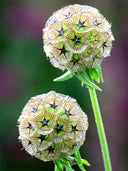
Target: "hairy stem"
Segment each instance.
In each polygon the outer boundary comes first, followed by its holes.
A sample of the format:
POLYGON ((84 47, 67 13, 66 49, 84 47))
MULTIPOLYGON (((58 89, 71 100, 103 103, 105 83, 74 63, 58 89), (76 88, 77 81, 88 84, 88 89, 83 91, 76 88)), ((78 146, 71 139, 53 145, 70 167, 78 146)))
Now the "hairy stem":
POLYGON ((95 119, 96 124, 97 128, 100 141, 101 148, 104 162, 105 171, 112 171, 111 163, 110 158, 109 152, 108 148, 107 141, 105 133, 102 119, 100 110, 97 97, 95 89, 91 88, 89 88, 89 91, 91 100, 94 113, 95 119))

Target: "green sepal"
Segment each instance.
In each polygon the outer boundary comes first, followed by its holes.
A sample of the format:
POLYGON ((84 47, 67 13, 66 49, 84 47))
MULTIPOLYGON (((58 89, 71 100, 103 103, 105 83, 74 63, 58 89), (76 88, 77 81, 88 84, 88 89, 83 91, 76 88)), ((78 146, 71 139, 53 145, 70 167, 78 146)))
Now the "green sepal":
POLYGON ((102 73, 101 68, 101 66, 97 66, 96 68, 88 68, 84 70, 86 71, 78 72, 75 73, 69 70, 66 73, 55 79, 53 80, 57 82, 58 80, 58 82, 61 81, 65 81, 71 78, 75 75, 81 82, 82 87, 84 85, 86 85, 87 88, 93 88, 97 90, 102 91, 98 86, 94 84, 93 80, 96 80, 99 84, 101 79, 102 83, 103 81, 102 73))
POLYGON ((66 171, 74 171, 74 170, 71 166, 68 160, 66 159, 61 159, 60 161, 63 166, 65 167, 66 171))
POLYGON ((103 78, 100 64, 99 66, 98 66, 94 68, 88 68, 85 70, 88 75, 90 78, 90 79, 94 80, 93 79, 99 83, 101 82, 99 81, 103 82, 103 78))
POLYGON ((102 83, 104 82, 104 80, 102 74, 101 66, 100 65, 96 67, 96 70, 102 83))
POLYGON ((87 165, 85 166, 90 166, 90 164, 87 160, 83 159, 81 159, 82 164, 87 165))
POLYGON ((76 161, 78 165, 78 166, 81 170, 82 171, 86 171, 82 163, 82 161, 81 156, 79 151, 77 151, 74 153, 76 160, 76 161))
POLYGON ((63 171, 63 168, 64 170, 62 163, 61 165, 60 161, 56 160, 54 161, 55 167, 55 171, 63 171))
POLYGON ((69 69, 66 73, 55 79, 52 81, 65 81, 71 78, 75 75, 75 73, 70 71, 69 69))
MULTIPOLYGON (((81 158, 81 163, 87 166, 90 166, 90 163, 86 160, 81 158)), ((69 161, 76 161, 76 158, 72 156, 68 156, 69 161)))
POLYGON ((74 170, 71 165, 70 163, 72 163, 72 160, 74 164, 77 164, 81 171, 86 171, 84 167, 84 165, 89 166, 90 166, 89 162, 86 160, 81 158, 80 152, 79 151, 75 151, 74 154, 74 156, 68 156, 68 158, 60 158, 60 160, 55 160, 54 162, 55 166, 55 170, 53 171, 63 171, 65 167, 65 170, 68 171, 74 171, 74 170))
POLYGON ((99 83, 100 83, 100 79, 98 73, 95 68, 91 68, 93 69, 89 69, 89 76, 93 79, 99 83))
POLYGON ((55 170, 53 171, 61 171, 59 167, 55 164, 55 170))
POLYGON ((91 79, 85 71, 83 71, 81 72, 75 73, 76 77, 84 84, 88 87, 91 88, 93 88, 97 90, 102 91, 98 86, 93 83, 93 79, 92 81, 91 79))

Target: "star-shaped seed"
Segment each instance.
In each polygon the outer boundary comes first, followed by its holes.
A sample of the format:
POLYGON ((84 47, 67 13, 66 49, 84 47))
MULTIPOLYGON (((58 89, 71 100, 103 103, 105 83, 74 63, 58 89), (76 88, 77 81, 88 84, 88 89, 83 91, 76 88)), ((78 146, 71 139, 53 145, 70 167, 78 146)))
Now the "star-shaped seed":
POLYGON ((79 130, 77 128, 76 129, 77 125, 73 126, 74 125, 71 125, 72 129, 71 132, 75 133, 75 132, 79 130))
POLYGON ((65 31, 62 26, 61 29, 62 30, 57 30, 59 33, 58 37, 63 35, 65 31))
POLYGON ((107 47, 106 43, 108 42, 106 40, 105 42, 103 42, 102 46, 104 52, 105 47, 107 47))
POLYGON ((78 63, 79 60, 74 58, 69 62, 73 62, 74 66, 77 62, 78 63))
POLYGON ((74 15, 70 13, 72 12, 69 12, 66 16, 65 14, 65 19, 68 19, 72 17, 74 15))
POLYGON ((66 110, 65 108, 65 113, 68 117, 72 115, 70 112, 70 110, 66 110))
POLYGON ((31 112, 36 113, 34 112, 38 111, 38 107, 34 108, 36 107, 33 107, 33 111, 31 112))
POLYGON ((57 134, 62 131, 63 131, 63 125, 61 125, 57 124, 55 129, 57 133, 57 134))
POLYGON ((85 23, 85 21, 81 22, 80 19, 78 24, 76 24, 79 28, 79 29, 86 26, 84 25, 85 23))
POLYGON ((28 145, 32 144, 32 143, 29 139, 28 141, 28 145))
POLYGON ((60 52, 61 50, 60 55, 63 54, 64 54, 65 57, 66 52, 69 52, 65 49, 64 44, 62 48, 59 48, 60 52))
POLYGON ((48 126, 48 124, 50 120, 46 120, 46 119, 45 117, 43 121, 40 121, 42 125, 42 128, 44 126, 48 126))
POLYGON ((25 128, 28 128, 30 130, 33 128, 31 124, 29 123, 28 122, 28 127, 25 128))
POLYGON ((46 135, 40 135, 38 138, 40 139, 41 143, 45 140, 46 140, 46 135))
POLYGON ((49 154, 50 153, 54 153, 54 151, 55 149, 51 146, 47 148, 49 154))
POLYGON ((53 24, 54 24, 58 21, 56 19, 53 19, 53 24))
POLYGON ((72 145, 72 148, 76 147, 78 145, 76 143, 72 145))
POLYGON ((102 23, 98 23, 97 20, 97 18, 94 22, 93 20, 93 24, 96 26, 100 25, 102 23))
POLYGON ((74 42, 75 46, 77 43, 81 43, 80 38, 81 40, 81 37, 77 37, 76 34, 73 39, 70 39, 74 42))
POLYGON ((55 104, 55 102, 52 104, 50 104, 50 107, 55 109, 58 105, 55 104))

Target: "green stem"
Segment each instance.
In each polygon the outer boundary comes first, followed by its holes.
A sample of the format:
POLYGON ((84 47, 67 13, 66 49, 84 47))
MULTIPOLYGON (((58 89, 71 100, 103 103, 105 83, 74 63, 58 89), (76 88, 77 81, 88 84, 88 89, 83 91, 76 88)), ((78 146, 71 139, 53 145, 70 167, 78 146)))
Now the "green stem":
POLYGON ((91 88, 89 88, 89 91, 91 100, 94 113, 96 123, 99 137, 100 141, 100 145, 101 145, 102 152, 104 163, 105 171, 112 171, 111 163, 110 158, 108 147, 105 133, 102 119, 100 110, 97 97, 95 89, 91 88))

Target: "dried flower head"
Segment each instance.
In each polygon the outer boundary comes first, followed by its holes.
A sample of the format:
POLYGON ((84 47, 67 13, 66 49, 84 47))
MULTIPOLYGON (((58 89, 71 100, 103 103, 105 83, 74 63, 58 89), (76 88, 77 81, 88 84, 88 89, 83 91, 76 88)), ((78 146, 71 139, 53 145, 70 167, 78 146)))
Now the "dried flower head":
POLYGON ((111 31, 111 26, 105 18, 101 15, 97 9, 89 6, 74 4, 76 5, 71 5, 63 8, 54 13, 48 20, 43 30, 44 48, 45 52, 52 64, 54 66, 63 70, 68 69, 74 72, 83 71, 86 67, 90 68, 94 68, 101 63, 104 58, 110 55, 110 53, 112 46, 112 42, 114 38, 111 31))
POLYGON ((87 117, 85 113, 81 109, 77 103, 75 99, 71 98, 68 96, 51 91, 51 92, 33 97, 30 99, 24 108, 21 115, 18 120, 19 124, 19 134, 20 134, 19 138, 21 141, 23 146, 28 153, 42 160, 47 161, 54 160, 58 158, 66 157, 74 153, 74 151, 78 150, 83 143, 84 143, 86 131, 88 127, 87 117))

